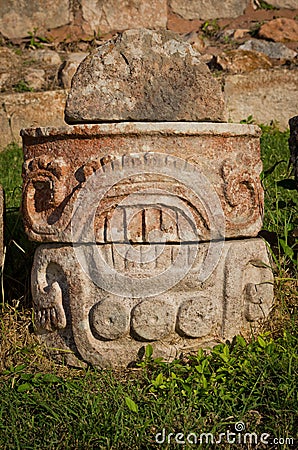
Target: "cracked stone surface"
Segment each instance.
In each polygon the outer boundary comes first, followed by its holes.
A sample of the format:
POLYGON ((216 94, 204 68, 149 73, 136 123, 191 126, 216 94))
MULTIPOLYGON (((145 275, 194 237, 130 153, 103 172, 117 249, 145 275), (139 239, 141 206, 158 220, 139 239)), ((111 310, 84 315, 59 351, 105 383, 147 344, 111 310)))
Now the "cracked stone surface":
POLYGON ((42 245, 36 251, 32 274, 32 290, 35 313, 35 319, 40 337, 49 347, 60 348, 63 352, 55 351, 61 358, 66 357, 68 363, 76 365, 88 363, 101 367, 124 367, 137 361, 142 354, 147 343, 152 343, 155 356, 171 360, 186 352, 227 340, 240 333, 246 335, 269 313, 273 300, 273 278, 266 246, 262 239, 244 239, 217 243, 207 243, 179 245, 166 245, 160 250, 159 245, 151 246, 156 257, 147 263, 143 261, 143 254, 148 250, 148 246, 140 245, 134 251, 140 257, 130 258, 131 264, 127 266, 127 256, 123 257, 121 244, 109 244, 88 247, 93 261, 88 274, 78 260, 76 251, 71 245, 57 244, 42 245), (204 278, 201 272, 207 269, 210 246, 217 251, 217 263, 212 259, 209 275, 204 278), (181 275, 181 264, 175 265, 173 255, 181 253, 186 262, 187 270, 181 275), (105 271, 95 263, 97 254, 107 265, 105 271), (146 287, 148 283, 154 288, 149 297, 146 287), (165 270, 168 274, 166 278, 162 276, 165 270), (130 290, 136 295, 127 295, 130 290))
POLYGON ((202 20, 210 19, 230 17, 236 17, 244 13, 244 11, 249 4, 249 0, 226 0, 223 2, 219 2, 216 0, 210 0, 206 1, 196 0, 192 1, 184 0, 171 0, 170 5, 174 13, 178 14, 180 16, 185 19, 204 19, 202 20))
POLYGON ((220 85, 212 76, 206 64, 202 63, 200 53, 193 49, 191 45, 183 41, 175 34, 165 30, 157 31, 143 29, 139 30, 129 30, 102 45, 82 62, 72 80, 72 87, 67 100, 65 111, 65 119, 67 123, 79 123, 132 120, 137 121, 224 121, 224 104, 220 85))
POLYGON ((290 77, 285 69, 269 71, 264 69, 260 69, 247 74, 227 75, 225 82, 225 98, 227 114, 231 121, 237 120, 241 117, 248 118, 251 113, 257 123, 270 123, 270 118, 279 116, 278 120, 284 129, 287 127, 289 118, 297 114, 297 97, 298 71, 293 70, 290 77), (285 96, 285 89, 287 93, 285 96))
POLYGON ((22 130, 25 160, 24 168, 23 211, 25 229, 31 239, 41 242, 89 242, 94 241, 103 243, 132 241, 137 243, 156 242, 204 241, 214 238, 217 232, 227 237, 256 236, 262 226, 263 210, 263 192, 259 177, 262 167, 259 142, 260 129, 253 125, 197 123, 121 123, 94 125, 79 125, 62 128, 45 128, 22 130))
POLYGON ((6 0, 0 2, 0 31, 6 38, 14 38, 23 37, 28 35, 28 31, 32 32, 34 28, 43 30, 44 29, 55 28, 67 24, 70 20, 69 0, 59 0, 59 3, 55 0, 44 0, 25 2, 20 2, 16 0, 6 0))
POLYGON ((50 123, 53 126, 60 126, 64 123, 63 119, 64 113, 65 101, 67 95, 65 91, 34 92, 28 92, 17 94, 4 94, 0 95, 0 103, 1 101, 0 114, 1 140, 0 149, 1 150, 13 141, 21 145, 20 130, 25 127, 31 126, 45 126, 50 123))
POLYGON ((82 11, 82 15, 91 30, 98 30, 102 33, 112 30, 122 30, 132 28, 140 28, 145 27, 155 29, 166 27, 167 21, 167 4, 166 0, 152 0, 149 2, 145 0, 139 0, 136 2, 129 2, 121 0, 107 0, 103 1, 95 0, 81 0, 82 11))
POLYGON ((297 52, 288 48, 283 44, 278 42, 274 42, 257 39, 252 39, 247 41, 239 47, 239 50, 253 50, 259 52, 261 52, 266 55, 270 58, 275 59, 282 59, 280 60, 292 59, 297 56, 297 52))

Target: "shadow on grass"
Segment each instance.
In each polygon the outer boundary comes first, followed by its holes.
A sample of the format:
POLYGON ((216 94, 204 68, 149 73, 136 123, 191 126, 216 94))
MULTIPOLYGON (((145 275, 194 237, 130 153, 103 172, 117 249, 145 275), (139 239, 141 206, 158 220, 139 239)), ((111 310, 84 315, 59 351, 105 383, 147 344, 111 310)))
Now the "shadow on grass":
POLYGON ((14 301, 18 301, 23 307, 29 307, 31 303, 30 288, 30 276, 35 248, 36 244, 28 240, 23 227, 21 214, 19 208, 11 208, 6 210, 4 233, 5 239, 4 238, 5 255, 3 275, 3 282, 4 302, 10 304, 14 301))

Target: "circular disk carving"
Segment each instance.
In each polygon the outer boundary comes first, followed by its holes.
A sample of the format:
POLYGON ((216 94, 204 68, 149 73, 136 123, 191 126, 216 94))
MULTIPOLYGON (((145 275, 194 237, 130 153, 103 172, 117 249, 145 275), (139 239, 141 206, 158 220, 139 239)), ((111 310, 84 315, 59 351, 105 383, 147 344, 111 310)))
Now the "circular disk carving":
POLYGON ((206 336, 211 330, 212 325, 214 321, 215 313, 215 306, 209 297, 199 296, 198 297, 187 299, 189 300, 184 301, 180 307, 177 320, 177 330, 180 334, 195 338, 206 336))
POLYGON ((175 316, 176 314, 174 305, 166 299, 151 298, 143 301, 134 308, 132 315, 132 324, 131 324, 133 332, 140 338, 148 341, 160 339, 169 334, 174 330, 175 320, 175 316))
POLYGON ((128 307, 124 304, 122 299, 118 299, 107 297, 100 302, 94 305, 90 312, 90 324, 92 329, 101 337, 105 339, 112 340, 118 339, 128 332, 129 328, 130 316, 128 307))

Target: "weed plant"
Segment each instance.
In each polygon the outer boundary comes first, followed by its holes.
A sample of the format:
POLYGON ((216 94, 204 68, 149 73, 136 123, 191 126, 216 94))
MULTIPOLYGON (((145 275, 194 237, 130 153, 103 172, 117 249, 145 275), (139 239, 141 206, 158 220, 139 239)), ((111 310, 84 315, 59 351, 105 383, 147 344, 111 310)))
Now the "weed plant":
POLYGON ((298 201, 289 166, 288 132, 281 132, 274 126, 262 126, 261 150, 264 167, 262 178, 265 194, 265 212, 263 236, 270 242, 275 274, 275 305, 270 317, 259 335, 253 335, 248 341, 239 335, 231 342, 221 344, 208 351, 201 351, 168 364, 155 357, 150 344, 145 349, 144 359, 134 369, 118 371, 98 370, 92 368, 76 369, 54 363, 31 331, 32 316, 28 304, 28 275, 32 259, 33 247, 25 238, 19 216, 21 153, 17 146, 10 146, 0 157, 1 170, 0 181, 6 190, 6 235, 7 257, 4 273, 5 297, 1 315, 0 449, 45 449, 50 450, 83 449, 192 449, 294 449, 298 447, 297 424, 298 401, 297 396, 298 364, 297 346, 298 342, 297 307, 298 300, 297 271, 297 235, 298 201))

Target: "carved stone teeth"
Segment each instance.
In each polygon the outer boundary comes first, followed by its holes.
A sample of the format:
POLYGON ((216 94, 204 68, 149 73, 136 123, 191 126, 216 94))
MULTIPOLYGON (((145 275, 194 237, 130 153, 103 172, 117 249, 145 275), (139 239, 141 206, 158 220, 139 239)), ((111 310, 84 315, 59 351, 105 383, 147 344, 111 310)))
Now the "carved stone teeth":
POLYGON ((51 324, 52 328, 58 328, 58 320, 55 308, 51 308, 51 324))

